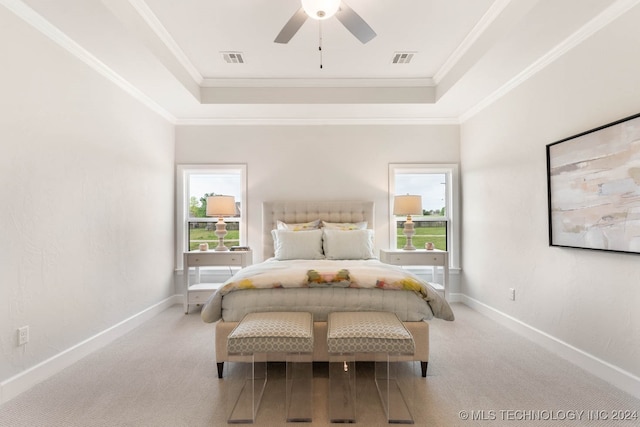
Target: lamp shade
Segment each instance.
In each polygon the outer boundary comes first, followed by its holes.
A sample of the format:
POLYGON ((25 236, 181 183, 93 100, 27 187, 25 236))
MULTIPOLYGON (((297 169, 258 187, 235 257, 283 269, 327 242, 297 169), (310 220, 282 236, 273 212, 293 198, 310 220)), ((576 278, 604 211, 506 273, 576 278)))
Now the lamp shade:
POLYGON ((395 196, 394 201, 394 205, 393 214, 398 216, 409 215, 420 215, 423 213, 422 206, 421 195, 402 195, 400 196, 395 196))
POLYGON ((301 0, 302 6, 305 12, 310 18, 318 20, 322 20, 327 19, 334 15, 338 11, 340 4, 340 0, 301 0))
POLYGON ((213 196, 207 197, 206 216, 215 216, 219 217, 230 216, 234 216, 236 213, 235 198, 232 196, 217 195, 219 196, 213 196))

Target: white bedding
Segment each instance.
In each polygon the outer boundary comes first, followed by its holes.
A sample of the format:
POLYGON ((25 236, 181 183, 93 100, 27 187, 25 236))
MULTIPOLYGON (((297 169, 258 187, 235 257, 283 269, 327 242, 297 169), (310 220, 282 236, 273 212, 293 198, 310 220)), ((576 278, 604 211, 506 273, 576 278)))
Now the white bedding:
POLYGON ((222 318, 226 321, 239 321, 244 314, 253 311, 281 311, 286 309, 312 311, 318 321, 330 311, 363 310, 376 310, 410 314, 400 316, 403 321, 415 321, 429 318, 433 316, 447 320, 454 320, 453 312, 447 302, 427 283, 401 267, 385 264, 376 259, 360 260, 293 260, 279 261, 271 259, 241 270, 226 282, 222 288, 212 296, 201 312, 204 322, 214 322, 222 318))
POLYGON ((291 288, 287 289, 260 289, 249 292, 231 292, 222 299, 222 320, 230 322, 239 322, 247 313, 256 312, 300 311, 311 312, 315 321, 327 321, 329 313, 339 311, 379 311, 395 313, 401 321, 419 321, 432 319, 433 315, 428 304, 412 292, 387 291, 378 289, 324 288, 291 288))

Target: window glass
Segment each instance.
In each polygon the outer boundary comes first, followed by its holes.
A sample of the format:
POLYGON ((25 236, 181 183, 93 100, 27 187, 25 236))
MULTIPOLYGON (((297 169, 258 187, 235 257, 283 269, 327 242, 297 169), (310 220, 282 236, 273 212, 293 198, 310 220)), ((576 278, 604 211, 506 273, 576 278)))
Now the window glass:
POLYGON ((224 245, 228 247, 240 245, 240 222, 242 209, 241 202, 242 189, 241 184, 241 174, 233 171, 222 171, 218 173, 192 173, 188 174, 189 204, 188 242, 189 250, 196 250, 201 243, 207 243, 211 249, 218 245, 218 238, 215 234, 217 218, 206 216, 207 197, 221 195, 234 196, 237 214, 232 217, 225 217, 227 234, 224 238, 224 245))
POLYGON ((177 169, 177 235, 176 262, 178 269, 182 269, 182 255, 184 251, 198 249, 200 243, 207 243, 211 249, 218 245, 218 238, 215 234, 215 223, 219 221, 217 217, 210 217, 206 215, 206 203, 207 197, 217 195, 233 196, 236 204, 236 215, 223 218, 226 224, 227 234, 224 238, 224 244, 228 247, 246 244, 246 221, 243 221, 246 203, 246 165, 212 165, 179 165, 177 169))
POLYGON ((407 216, 395 216, 393 212, 394 196, 399 195, 421 195, 422 209, 422 215, 412 215, 415 232, 411 242, 418 249, 424 249, 427 242, 433 243, 436 249, 450 251, 450 266, 458 266, 459 227, 458 198, 458 166, 454 164, 389 164, 389 209, 391 221, 390 232, 391 249, 401 249, 405 246, 406 238, 403 233, 404 224, 407 216))
MULTIPOLYGON (((447 183, 446 174, 438 172, 433 173, 426 171, 422 173, 410 172, 405 172, 396 169, 394 195, 420 195, 422 203, 422 214, 411 216, 414 223, 415 234, 412 239, 414 247, 424 249, 427 242, 433 243, 436 249, 447 250, 447 224, 448 220, 447 213, 447 183)), ((405 246, 406 240, 403 229, 407 216, 395 216, 396 228, 396 248, 401 248, 405 246)))

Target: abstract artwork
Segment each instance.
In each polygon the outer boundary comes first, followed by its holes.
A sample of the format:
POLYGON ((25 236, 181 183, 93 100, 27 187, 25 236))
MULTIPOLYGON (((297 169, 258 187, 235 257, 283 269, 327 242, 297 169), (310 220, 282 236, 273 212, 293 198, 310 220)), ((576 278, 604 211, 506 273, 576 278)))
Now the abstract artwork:
POLYGON ((549 242, 551 246, 557 246, 634 253, 640 253, 640 113, 556 142, 546 146, 549 226, 549 242))

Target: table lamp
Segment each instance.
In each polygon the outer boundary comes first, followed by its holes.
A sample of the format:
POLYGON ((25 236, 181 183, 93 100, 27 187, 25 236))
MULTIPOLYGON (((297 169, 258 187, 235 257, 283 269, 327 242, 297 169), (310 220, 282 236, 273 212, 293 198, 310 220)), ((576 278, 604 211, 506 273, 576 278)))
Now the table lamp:
POLYGON ((397 216, 408 216, 404 224, 404 228, 403 232, 406 237, 406 244, 403 248, 403 250, 416 250, 412 243, 412 238, 415 233, 414 228, 414 224, 410 215, 419 215, 423 214, 422 207, 421 195, 408 195, 395 196, 393 214, 397 216))
POLYGON ((227 233, 226 224, 224 221, 224 216, 234 216, 236 212, 235 200, 233 196, 218 195, 207 197, 206 216, 217 216, 218 220, 215 233, 219 240, 218 245, 214 250, 217 251, 228 251, 229 249, 224 244, 224 237, 227 233))

